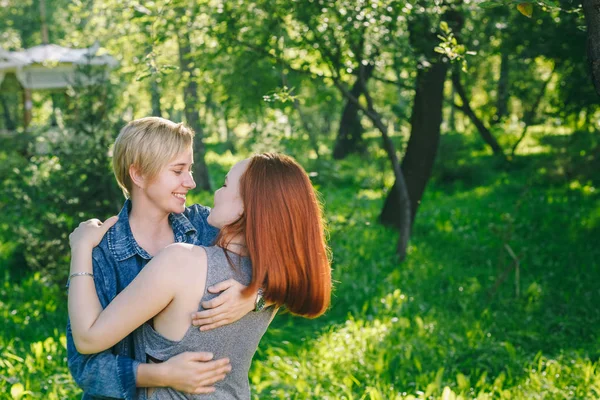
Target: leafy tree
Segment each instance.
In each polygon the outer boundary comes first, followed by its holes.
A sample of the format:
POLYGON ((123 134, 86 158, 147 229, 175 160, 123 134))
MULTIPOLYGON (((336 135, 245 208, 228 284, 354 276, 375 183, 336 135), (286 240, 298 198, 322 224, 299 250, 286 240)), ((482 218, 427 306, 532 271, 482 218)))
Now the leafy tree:
POLYGON ((261 55, 297 74, 304 74, 325 82, 337 88, 342 96, 368 117, 376 128, 381 132, 385 149, 392 164, 397 181, 398 203, 402 211, 399 215, 401 232, 398 250, 404 256, 410 230, 410 202, 394 145, 389 137, 387 125, 383 121, 383 116, 376 106, 367 84, 367 72, 378 65, 384 66, 390 62, 384 58, 396 50, 394 37, 400 30, 399 24, 402 5, 397 2, 374 2, 328 1, 294 2, 292 8, 287 1, 256 1, 252 2, 229 2, 225 4, 226 16, 222 22, 228 25, 229 42, 231 46, 238 46, 261 55), (349 86, 358 82, 361 88, 353 93, 349 86), (360 102, 355 93, 363 93, 366 104, 360 102))
MULTIPOLYGON (((442 18, 445 22, 441 25, 446 32, 460 32, 464 22, 461 8, 462 2, 442 2, 440 6, 429 8, 422 7, 412 15, 408 22, 410 41, 415 57, 418 61, 417 67, 416 88, 411 117, 411 133, 402 165, 402 169, 411 206, 410 223, 414 221, 418 207, 431 174, 437 151, 440 135, 440 126, 442 119, 443 100, 444 96, 443 91, 450 60, 436 55, 435 50, 437 42, 438 32, 435 26, 442 18)), ((397 215, 398 210, 395 205, 398 201, 399 191, 393 188, 386 199, 380 218, 382 222, 399 227, 397 215)), ((397 187, 401 184, 397 176, 393 187, 397 187)), ((456 50, 449 48, 448 54, 453 54, 456 50)))

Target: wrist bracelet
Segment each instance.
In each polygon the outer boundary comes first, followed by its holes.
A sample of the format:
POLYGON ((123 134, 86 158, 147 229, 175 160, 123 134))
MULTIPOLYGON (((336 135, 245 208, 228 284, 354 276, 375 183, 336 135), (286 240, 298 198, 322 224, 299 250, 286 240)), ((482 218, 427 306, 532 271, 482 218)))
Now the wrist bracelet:
POLYGON ((264 310, 266 303, 266 301, 264 297, 264 292, 262 288, 258 288, 257 296, 255 300, 255 307, 253 311, 256 312, 260 312, 264 310))
POLYGON ((66 288, 68 288, 70 284, 70 280, 74 277, 83 276, 89 276, 93 278, 95 278, 94 277, 93 273, 85 272, 78 272, 71 274, 68 279, 66 286, 66 288))

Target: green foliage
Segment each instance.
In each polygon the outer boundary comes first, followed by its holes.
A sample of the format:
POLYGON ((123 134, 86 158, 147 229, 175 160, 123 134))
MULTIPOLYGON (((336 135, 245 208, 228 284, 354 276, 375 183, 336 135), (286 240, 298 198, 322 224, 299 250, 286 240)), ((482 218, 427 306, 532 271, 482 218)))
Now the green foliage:
POLYGON ((75 86, 73 90, 63 125, 0 137, 1 177, 0 208, 3 214, 0 230, 0 241, 15 243, 15 251, 24 258, 26 265, 19 265, 18 268, 39 271, 56 282, 64 281, 67 271, 64 266, 68 264, 68 234, 82 220, 96 216, 102 217, 118 211, 121 202, 119 192, 110 171, 109 147, 117 133, 120 122, 112 121, 109 115, 114 103, 110 84, 103 82, 96 86, 75 86))
MULTIPOLYGON (((329 215, 337 284, 334 306, 327 315, 331 322, 319 330, 298 320, 278 318, 262 344, 268 344, 252 374, 258 397, 285 398, 285 393, 297 393, 295 398, 448 398, 453 395, 469 398, 581 398, 598 396, 598 353, 595 347, 595 325, 600 316, 592 301, 599 295, 593 283, 598 273, 597 249, 582 237, 597 234, 600 226, 570 216, 569 210, 577 210, 577 215, 597 214, 598 197, 572 192, 567 177, 548 179, 569 161, 553 154, 527 157, 528 163, 506 172, 492 157, 471 155, 464 159, 478 180, 463 176, 453 181, 437 181, 426 194, 414 232, 407 262, 395 267, 392 237, 389 232, 369 223, 380 208, 381 194, 360 188, 373 185, 367 178, 377 175, 372 168, 364 167, 352 179, 337 168, 332 181, 324 169, 317 182, 329 182, 321 187, 329 215), (514 282, 509 281, 490 299, 489 294, 507 260, 502 244, 508 224, 514 224, 509 242, 521 254, 523 296, 515 298, 514 282), (356 200, 352 203, 344 202, 350 184, 356 200)), ((463 145, 448 158, 458 159, 471 148, 463 145)))
POLYGON ((26 262, 26 268, 43 272, 45 276, 51 276, 57 281, 61 281, 67 272, 64 265, 68 265, 68 234, 81 220, 94 216, 104 216, 118 210, 119 196, 109 169, 109 159, 107 154, 108 142, 107 137, 98 141, 67 130, 52 130, 38 134, 27 135, 31 141, 26 147, 18 150, 11 146, 11 137, 4 139, 4 149, 14 152, 9 163, 3 165, 4 173, 7 178, 3 179, 0 200, 3 213, 1 235, 3 241, 10 240, 18 245, 18 251, 24 255, 26 262), (26 157, 15 155, 17 151, 25 153, 26 157))
POLYGON ((465 56, 468 55, 475 55, 476 53, 472 51, 467 51, 465 46, 458 43, 456 37, 449 26, 444 20, 440 24, 441 35, 439 33, 440 44, 434 48, 435 52, 442 54, 448 58, 451 62, 461 62, 463 71, 467 73, 467 62, 465 56))
POLYGON ((569 11, 578 9, 577 7, 572 1, 548 0, 537 0, 533 1, 513 0, 493 0, 489 1, 483 1, 478 4, 480 7, 487 8, 506 6, 514 6, 519 12, 528 17, 531 17, 535 5, 540 6, 544 11, 553 10, 553 11, 560 10, 569 11))
POLYGON ((0 290, 0 354, 0 399, 47 399, 56 400, 75 397, 78 390, 70 375, 66 363, 66 339, 64 333, 66 322, 66 296, 61 286, 52 283, 37 273, 18 283, 11 281, 5 271, 0 290))
MULTIPOLYGON (((533 132, 531 140, 523 144, 524 153, 509 168, 478 148, 476 137, 454 134, 441 136, 444 155, 436 166, 435 180, 425 196, 414 230, 406 263, 398 266, 395 254, 395 232, 374 223, 384 197, 383 183, 392 181, 383 153, 370 153, 372 164, 356 157, 343 161, 313 160, 299 154, 325 204, 334 264, 335 289, 332 307, 325 316, 316 320, 303 320, 286 314, 278 315, 262 341, 249 376, 255 398, 335 399, 340 398, 390 399, 515 398, 596 398, 600 393, 599 359, 596 341, 600 312, 596 306, 598 297, 599 251, 590 239, 600 233, 597 166, 580 160, 573 174, 568 168, 582 152, 598 145, 589 133, 550 135, 533 132), (517 283, 513 274, 489 297, 496 281, 509 260, 503 245, 506 241, 520 257, 521 275, 517 283), (459 164, 459 174, 448 177, 452 161, 459 164), (521 286, 520 297, 516 296, 515 285, 521 286)), ((63 328, 67 311, 62 290, 38 274, 16 283, 7 276, 0 297, 1 354, 0 392, 31 392, 22 398, 77 398, 79 394, 66 369, 63 328)), ((243 154, 222 153, 220 145, 210 145, 206 156, 216 184, 243 154)), ((194 199, 211 206, 211 193, 199 193, 194 199)), ((0 250, 10 257, 8 246, 0 250)))
MULTIPOLYGON (((103 84, 69 91, 67 102, 55 93, 34 92, 34 126, 30 131, 0 135, 0 276, 5 275, 0 291, 0 398, 76 399, 81 395, 66 370, 64 335, 66 305, 61 283, 67 269, 67 235, 80 220, 116 213, 122 201, 109 169, 109 146, 123 121, 148 115, 159 106, 162 115, 180 122, 183 118, 182 87, 192 79, 196 83, 212 184, 217 187, 232 164, 252 151, 281 150, 298 158, 307 168, 325 203, 334 259, 335 292, 332 307, 324 317, 310 322, 280 314, 260 345, 250 378, 256 398, 372 399, 457 398, 600 398, 598 335, 598 251, 592 239, 600 235, 598 136, 588 132, 597 126, 597 98, 587 76, 583 19, 576 3, 553 0, 476 2, 444 1, 211 1, 128 2, 110 1, 46 2, 51 42, 80 48, 97 39, 120 63, 103 84), (333 77, 344 87, 351 87, 365 64, 375 67, 369 87, 376 109, 384 116, 395 144, 407 143, 416 72, 440 57, 460 61, 471 51, 464 82, 473 107, 506 149, 513 145, 545 81, 552 76, 537 115, 542 127, 533 127, 510 164, 494 159, 477 136, 465 134, 469 125, 460 114, 442 137, 434 173, 419 209, 406 263, 399 265, 395 253, 396 233, 375 223, 393 178, 377 134, 365 132, 365 155, 334 163, 329 157, 343 102, 333 77), (177 70, 179 34, 190 34, 190 71, 177 70), (508 112, 497 119, 498 95, 506 88, 508 112), (50 101, 61 109, 55 127, 45 126, 52 113, 50 101), (500 84, 501 60, 508 60, 507 80, 500 84), (464 23, 464 29, 457 31, 446 20, 464 23), (519 276, 515 275, 513 255, 519 258, 519 276), (505 7, 482 8, 487 2, 505 7), (579 130, 573 135, 565 124, 579 130)), ((5 2, 8 18, 0 19, 0 46, 11 51, 40 44, 39 1, 5 2)), ((15 80, 2 86, 13 91, 3 94, 16 121, 21 113, 15 80)), ((212 194, 198 193, 196 199, 210 205, 212 194)))

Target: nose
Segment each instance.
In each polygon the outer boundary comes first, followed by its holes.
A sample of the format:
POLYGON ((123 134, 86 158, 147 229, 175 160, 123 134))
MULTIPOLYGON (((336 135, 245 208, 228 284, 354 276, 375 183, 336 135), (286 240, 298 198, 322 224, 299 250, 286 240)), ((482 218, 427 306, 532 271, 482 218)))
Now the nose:
POLYGON ((190 190, 195 188, 196 187, 196 183, 195 182, 192 174, 191 171, 186 174, 186 178, 183 183, 183 186, 189 189, 190 190))

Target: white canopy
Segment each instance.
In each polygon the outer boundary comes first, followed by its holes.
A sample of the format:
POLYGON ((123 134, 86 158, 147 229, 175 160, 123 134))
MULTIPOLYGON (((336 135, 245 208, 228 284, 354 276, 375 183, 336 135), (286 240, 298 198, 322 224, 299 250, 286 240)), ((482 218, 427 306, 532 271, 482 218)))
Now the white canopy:
POLYGON ((75 81, 87 83, 93 83, 81 76, 76 76, 77 65, 87 65, 113 67, 117 64, 116 60, 108 54, 96 55, 100 46, 96 42, 93 46, 83 49, 72 49, 51 44, 37 46, 22 51, 10 52, 0 49, 0 85, 7 73, 14 73, 23 87, 27 89, 45 89, 64 88, 73 85, 75 81))

